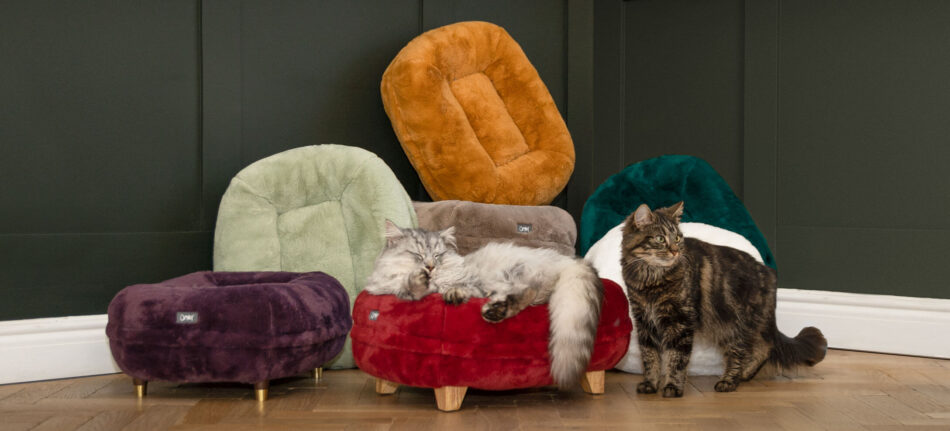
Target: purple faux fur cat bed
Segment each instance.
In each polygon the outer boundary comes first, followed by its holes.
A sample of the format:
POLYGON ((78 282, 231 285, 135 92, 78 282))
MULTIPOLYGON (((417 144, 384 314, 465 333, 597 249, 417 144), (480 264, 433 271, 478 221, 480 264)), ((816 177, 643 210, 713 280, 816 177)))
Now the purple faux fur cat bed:
POLYGON ((238 382, 264 384, 272 379, 296 375, 318 367, 340 353, 352 324, 348 295, 337 280, 321 272, 298 273, 282 272, 216 272, 205 271, 190 274, 158 283, 129 286, 118 293, 109 306, 107 331, 114 360, 124 372, 138 380, 160 380, 176 382, 238 382))

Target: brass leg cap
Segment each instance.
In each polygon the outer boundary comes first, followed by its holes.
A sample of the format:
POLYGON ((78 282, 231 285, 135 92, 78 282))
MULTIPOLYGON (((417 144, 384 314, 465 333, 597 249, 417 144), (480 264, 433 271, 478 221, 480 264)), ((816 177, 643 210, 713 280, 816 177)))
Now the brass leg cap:
POLYGON ((135 388, 136 396, 140 399, 144 397, 147 393, 147 381, 138 379, 133 379, 133 383, 135 388))
POLYGON ((268 389, 255 389, 255 396, 257 401, 259 402, 263 402, 267 400, 268 396, 268 389))

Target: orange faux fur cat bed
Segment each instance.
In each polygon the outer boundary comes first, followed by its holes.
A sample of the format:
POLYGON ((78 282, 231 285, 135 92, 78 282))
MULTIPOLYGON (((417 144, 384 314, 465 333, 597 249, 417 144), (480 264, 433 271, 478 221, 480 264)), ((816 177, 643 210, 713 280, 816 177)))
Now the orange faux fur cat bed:
POLYGON ((541 205, 550 203, 565 186, 573 170, 575 155, 570 134, 548 90, 520 47, 502 27, 485 22, 460 22, 429 31, 415 38, 401 50, 383 74, 381 85, 382 101, 403 148, 429 194, 435 200, 457 199, 477 202, 522 205, 541 205))

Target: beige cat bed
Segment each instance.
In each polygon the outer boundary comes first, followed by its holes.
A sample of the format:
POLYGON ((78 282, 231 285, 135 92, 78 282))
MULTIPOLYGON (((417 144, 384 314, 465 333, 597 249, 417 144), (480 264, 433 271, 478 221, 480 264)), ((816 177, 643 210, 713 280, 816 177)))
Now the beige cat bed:
POLYGON ((420 227, 429 230, 440 230, 454 226, 459 254, 465 255, 490 242, 512 242, 517 245, 539 248, 550 248, 569 256, 575 255, 575 243, 577 236, 576 225, 571 215, 561 208, 550 206, 521 206, 477 203, 466 201, 449 200, 436 202, 413 202, 420 227))

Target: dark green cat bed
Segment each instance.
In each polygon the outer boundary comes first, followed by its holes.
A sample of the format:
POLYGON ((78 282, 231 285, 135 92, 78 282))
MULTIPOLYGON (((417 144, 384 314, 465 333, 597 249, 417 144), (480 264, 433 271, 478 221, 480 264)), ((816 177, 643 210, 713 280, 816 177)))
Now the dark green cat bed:
POLYGON ((776 268, 774 258, 764 238, 743 204, 719 174, 705 161, 696 157, 679 155, 666 155, 630 165, 601 184, 587 201, 583 209, 580 227, 580 254, 585 255, 590 247, 611 229, 619 224, 643 202, 654 208, 665 207, 682 200, 686 203, 682 222, 700 222, 737 233, 748 239, 757 249, 768 266, 776 268))

